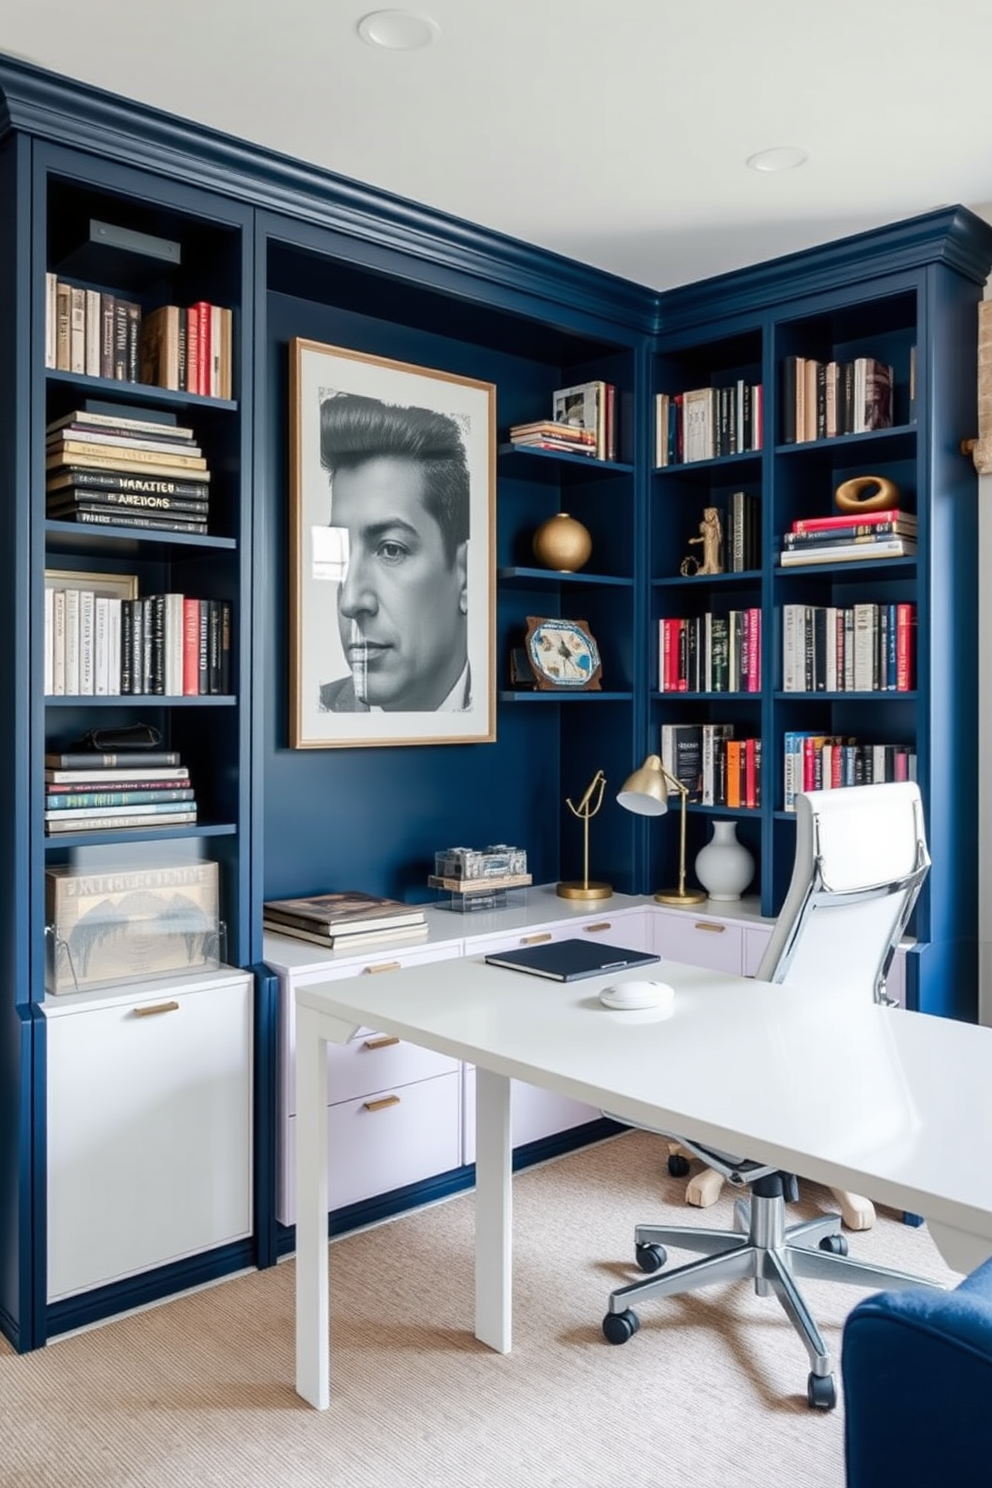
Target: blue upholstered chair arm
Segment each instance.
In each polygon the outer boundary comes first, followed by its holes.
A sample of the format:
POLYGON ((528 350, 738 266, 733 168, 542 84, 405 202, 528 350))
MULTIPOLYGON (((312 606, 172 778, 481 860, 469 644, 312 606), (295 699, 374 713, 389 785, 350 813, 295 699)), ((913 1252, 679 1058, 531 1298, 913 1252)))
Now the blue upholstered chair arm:
POLYGON ((886 1292, 865 1299, 850 1312, 844 1329, 842 1353, 847 1488, 879 1488, 890 1483, 901 1488, 935 1488, 939 1485, 992 1483, 992 1263, 990 1259, 949 1292, 926 1289, 886 1292))

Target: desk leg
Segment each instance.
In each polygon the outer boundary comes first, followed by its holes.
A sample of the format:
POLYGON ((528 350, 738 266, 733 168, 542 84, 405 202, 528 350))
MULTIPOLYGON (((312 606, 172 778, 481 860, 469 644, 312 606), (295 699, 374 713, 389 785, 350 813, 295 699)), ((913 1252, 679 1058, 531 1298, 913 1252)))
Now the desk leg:
POLYGON ((321 1034, 320 1015, 299 1005, 296 1010, 296 1382, 296 1392, 319 1410, 329 1406, 330 1376, 328 1250, 327 1057, 327 1041, 321 1034))
POLYGON ((510 1352, 512 1312, 512 1156, 510 1110, 510 1079, 478 1067, 476 1074, 476 1195, 475 1332, 478 1339, 501 1353, 510 1352))

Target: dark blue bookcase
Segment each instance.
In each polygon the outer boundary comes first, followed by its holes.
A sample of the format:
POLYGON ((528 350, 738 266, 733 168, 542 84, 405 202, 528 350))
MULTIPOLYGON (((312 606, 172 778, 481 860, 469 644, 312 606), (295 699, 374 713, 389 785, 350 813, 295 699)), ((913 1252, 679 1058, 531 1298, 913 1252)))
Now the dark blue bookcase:
MULTIPOLYGON (((0 61, 0 553, 5 644, 0 672, 6 789, 0 795, 0 870, 5 980, 0 1022, 0 1328, 23 1350, 68 1327, 246 1264, 271 1264, 275 987, 261 965, 263 900, 338 886, 424 901, 436 848, 504 840, 526 846, 535 881, 577 876, 581 866, 581 832, 565 807, 602 768, 611 788, 594 832, 594 871, 626 892, 646 892, 673 877, 676 833, 621 812, 612 791, 658 741, 662 722, 730 719, 762 734, 766 790, 761 810, 740 813, 741 833, 758 858, 762 911, 775 913, 792 863, 792 824, 780 808, 781 739, 793 727, 904 738, 916 745, 935 865, 915 925, 920 943, 910 990, 920 1008, 974 1016, 976 814, 959 800, 976 767, 976 479, 957 444, 975 432, 976 308, 992 258, 992 229, 959 208, 662 294, 7 58, 0 61), (91 727, 139 719, 153 721, 195 770, 204 851, 221 864, 229 962, 258 970, 255 1016, 257 1201, 255 1241, 127 1282, 61 1311, 45 1305, 44 869, 72 849, 44 837, 42 753, 91 727), (289 346, 299 336, 497 385, 495 576, 497 736, 493 744, 293 751, 288 745, 289 346), (171 587, 227 600, 234 616, 234 687, 226 698, 86 699, 41 696, 45 567, 139 573, 144 591, 171 587), (194 427, 215 472, 208 538, 45 521, 44 426, 88 398, 170 412, 194 427), (234 309, 233 396, 216 400, 45 369, 45 272, 132 296, 146 308, 205 299, 234 309), (889 594, 918 603, 918 685, 910 697, 799 697, 781 694, 780 607, 800 592, 810 604, 889 594), (912 495, 922 528, 918 560, 897 569, 783 573, 774 564, 778 538, 793 517, 827 509, 837 481, 866 471, 891 474, 912 495), (897 366, 899 425, 891 434, 782 445, 778 374, 785 355, 855 356, 864 350, 897 366), (762 608, 763 690, 754 696, 670 698, 657 693, 657 621, 717 604, 762 608), (655 471, 653 394, 741 378, 765 386, 762 451, 655 471), (616 385, 618 459, 599 463, 508 448, 509 426, 549 414, 553 390, 592 378, 616 385), (603 654, 603 690, 566 696, 513 689, 508 661, 530 614, 587 620, 603 654), (746 574, 685 581, 677 569, 704 506, 744 486, 762 496, 762 567, 746 574), (576 515, 591 531, 594 553, 583 572, 565 576, 538 568, 530 550, 534 529, 558 510, 576 515), (92 219, 179 242, 181 264, 168 265, 87 242, 92 219), (916 346, 915 422, 908 412, 909 347, 916 346)), ((690 856, 704 842, 712 811, 690 811, 690 856)))

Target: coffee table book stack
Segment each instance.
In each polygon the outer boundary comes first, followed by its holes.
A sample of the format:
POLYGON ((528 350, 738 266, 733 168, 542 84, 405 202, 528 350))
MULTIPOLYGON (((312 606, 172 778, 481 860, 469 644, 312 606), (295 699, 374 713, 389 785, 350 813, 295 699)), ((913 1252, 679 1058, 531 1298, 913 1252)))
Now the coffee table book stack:
POLYGON ((182 764, 178 750, 142 750, 110 752, 86 751, 45 754, 45 830, 48 835, 93 831, 114 831, 152 828, 157 831, 193 824, 197 819, 197 807, 188 768, 182 764))
POLYGON ((263 923, 265 930, 316 944, 328 950, 344 950, 372 943, 414 939, 428 934, 428 928, 424 910, 417 906, 359 891, 321 892, 312 896, 265 901, 263 923))

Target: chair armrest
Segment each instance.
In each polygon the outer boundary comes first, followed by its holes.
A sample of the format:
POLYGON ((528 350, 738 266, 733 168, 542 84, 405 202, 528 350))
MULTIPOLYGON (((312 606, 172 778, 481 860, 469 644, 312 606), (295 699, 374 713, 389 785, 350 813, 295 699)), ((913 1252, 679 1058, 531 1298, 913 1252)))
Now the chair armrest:
POLYGON ((845 1323, 842 1350, 847 1488, 877 1488, 881 1482, 900 1483, 900 1487, 976 1481, 992 1457, 992 1263, 987 1261, 951 1292, 925 1288, 879 1293, 855 1306, 845 1323))

